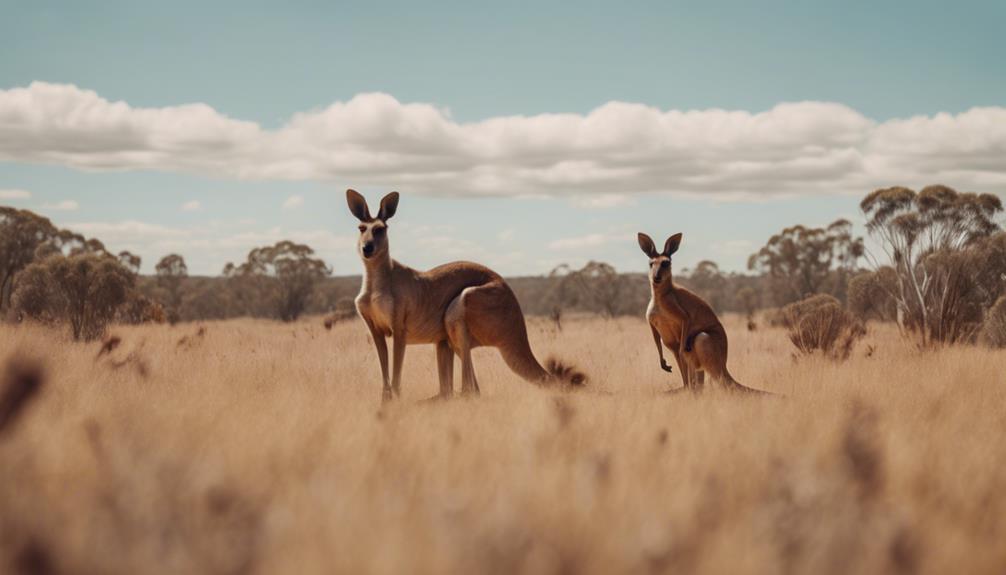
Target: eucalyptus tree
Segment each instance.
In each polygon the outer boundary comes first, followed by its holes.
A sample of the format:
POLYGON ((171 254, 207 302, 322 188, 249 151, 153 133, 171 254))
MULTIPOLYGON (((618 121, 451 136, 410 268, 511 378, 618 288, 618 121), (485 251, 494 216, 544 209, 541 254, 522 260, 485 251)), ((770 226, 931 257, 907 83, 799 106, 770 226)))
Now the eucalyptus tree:
POLYGON ((249 252, 246 261, 238 265, 228 263, 224 269, 224 275, 239 283, 238 289, 250 288, 259 296, 266 298, 276 316, 283 321, 292 321, 298 318, 305 310, 317 283, 331 274, 331 269, 320 259, 314 257, 314 250, 306 245, 284 240, 273 245, 255 248, 249 252))
POLYGON ((749 258, 748 269, 763 273, 769 278, 774 301, 778 306, 801 300, 807 296, 825 292, 844 299, 846 282, 864 253, 863 239, 853 236, 851 222, 840 219, 823 228, 815 228, 799 225, 790 227, 771 237, 763 247, 749 258))
POLYGON ((1002 292, 1006 268, 1006 239, 997 220, 1003 209, 1002 201, 993 194, 962 193, 943 185, 933 185, 916 192, 903 186, 879 189, 865 196, 859 206, 867 219, 867 229, 881 251, 872 260, 877 274, 886 274, 886 281, 875 282, 894 303, 899 324, 905 332, 915 335, 922 346, 938 343, 951 343, 973 339, 980 325, 984 312, 1002 292))

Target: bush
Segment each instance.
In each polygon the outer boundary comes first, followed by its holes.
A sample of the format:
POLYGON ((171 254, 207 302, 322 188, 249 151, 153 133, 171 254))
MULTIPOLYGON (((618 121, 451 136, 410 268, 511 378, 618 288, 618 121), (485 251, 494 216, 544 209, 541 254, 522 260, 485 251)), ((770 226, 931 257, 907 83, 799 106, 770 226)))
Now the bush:
POLYGON ((335 309, 325 318, 324 323, 326 329, 331 329, 332 326, 340 322, 350 320, 357 316, 357 312, 354 298, 345 297, 339 299, 335 306, 335 309))
POLYGON ((861 320, 875 319, 881 321, 897 321, 897 301, 890 295, 898 290, 895 271, 887 266, 874 271, 861 273, 851 278, 848 287, 848 306, 851 313, 861 320))
POLYGON ((763 317, 763 321, 771 327, 775 328, 786 327, 786 318, 784 308, 776 308, 772 307, 765 310, 762 315, 763 317))
POLYGON ((824 294, 819 294, 785 306, 782 311, 783 326, 787 329, 790 340, 801 354, 808 355, 818 352, 834 360, 844 360, 848 358, 857 340, 861 339, 866 333, 862 323, 842 307, 835 297, 824 294))
POLYGON ((164 323, 168 320, 168 316, 164 308, 161 304, 142 294, 134 290, 128 295, 126 300, 119 308, 115 315, 116 322, 127 324, 164 323))
POLYGON ((985 344, 995 348, 1002 348, 1006 347, 1006 295, 1000 297, 988 311, 981 332, 981 339, 985 344))

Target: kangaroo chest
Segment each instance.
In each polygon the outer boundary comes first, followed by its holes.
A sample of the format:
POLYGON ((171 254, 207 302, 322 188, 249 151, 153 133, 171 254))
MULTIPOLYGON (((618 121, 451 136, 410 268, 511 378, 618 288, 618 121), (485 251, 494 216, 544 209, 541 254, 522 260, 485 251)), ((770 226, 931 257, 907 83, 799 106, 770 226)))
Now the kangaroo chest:
POLYGON ((387 336, 392 335, 393 321, 395 310, 393 294, 388 293, 365 291, 360 293, 356 300, 357 311, 376 328, 387 336))
POLYGON ((671 313, 661 308, 652 298, 647 311, 647 318, 650 324, 656 329, 664 343, 670 346, 680 342, 681 331, 682 327, 682 319, 675 314, 671 313))

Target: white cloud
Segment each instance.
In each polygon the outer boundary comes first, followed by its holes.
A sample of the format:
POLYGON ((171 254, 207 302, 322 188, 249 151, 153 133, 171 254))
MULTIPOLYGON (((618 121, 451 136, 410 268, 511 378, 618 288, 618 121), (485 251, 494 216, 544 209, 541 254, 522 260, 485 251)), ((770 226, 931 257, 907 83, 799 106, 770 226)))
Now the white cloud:
POLYGON ((202 206, 200 201, 196 200, 191 200, 186 202, 181 205, 181 210, 191 212, 200 210, 202 206))
POLYGON ((74 211, 79 209, 79 203, 73 200, 62 200, 62 201, 51 203, 46 203, 41 206, 41 209, 53 211, 74 211))
POLYGON ((593 233, 582 236, 563 238, 552 241, 548 244, 549 249, 554 250, 575 250, 592 247, 596 247, 608 244, 633 241, 635 236, 631 234, 609 233, 593 233))
POLYGON ((19 189, 0 189, 0 200, 14 200, 29 199, 33 196, 30 191, 19 189))
POLYGON ((720 255, 731 256, 747 255, 752 253, 757 250, 756 246, 751 240, 743 239, 735 239, 733 240, 725 240, 713 242, 710 247, 713 252, 720 255))
POLYGON ((119 242, 134 242, 138 240, 160 240, 173 238, 175 239, 188 237, 190 233, 186 230, 132 220, 116 222, 79 222, 67 224, 66 228, 90 237, 96 237, 107 243, 113 244, 119 242))
POLYGON ((128 250, 142 256, 144 262, 150 263, 169 253, 181 253, 186 259, 192 274, 218 274, 226 262, 242 261, 253 247, 273 244, 286 239, 306 244, 316 250, 317 256, 330 262, 335 259, 341 273, 348 273, 347 262, 355 258, 354 249, 356 238, 352 235, 338 235, 328 230, 286 230, 277 226, 267 230, 241 231, 241 222, 222 223, 217 226, 174 227, 133 220, 111 222, 71 222, 64 226, 69 229, 101 240, 110 251, 128 250))
POLYGON ((714 109, 693 111, 664 110, 640 104, 609 102, 586 114, 549 114, 495 117, 472 123, 456 123, 445 110, 426 104, 402 103, 387 94, 366 93, 319 110, 298 113, 277 130, 267 130, 253 122, 231 119, 200 103, 158 108, 137 108, 70 85, 35 82, 28 86, 0 91, 0 161, 47 163, 91 170, 163 170, 241 179, 337 181, 352 186, 394 187, 415 193, 448 195, 567 196, 584 198, 585 207, 611 207, 640 192, 666 192, 729 199, 846 192, 861 194, 876 187, 897 184, 916 186, 939 181, 967 189, 992 189, 1006 184, 1006 107, 982 107, 963 112, 876 122, 842 104, 823 102, 783 103, 760 113, 714 109))
POLYGON ((573 199, 573 204, 581 208, 592 209, 604 209, 627 206, 631 206, 636 204, 635 200, 631 197, 624 194, 601 193, 596 195, 588 196, 581 196, 573 199))
POLYGON ((304 204, 304 200, 302 196, 298 195, 292 195, 287 198, 282 204, 282 208, 286 210, 295 209, 300 207, 304 204))

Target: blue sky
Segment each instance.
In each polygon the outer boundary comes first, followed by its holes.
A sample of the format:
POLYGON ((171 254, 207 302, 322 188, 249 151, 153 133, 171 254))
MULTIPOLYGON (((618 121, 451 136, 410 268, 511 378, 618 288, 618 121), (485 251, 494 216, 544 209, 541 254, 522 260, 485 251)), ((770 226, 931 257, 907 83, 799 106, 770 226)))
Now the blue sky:
POLYGON ((339 274, 359 273, 343 191, 352 186, 374 199, 395 186, 404 197, 392 227, 392 252, 402 261, 424 268, 451 259, 480 259, 508 274, 543 273, 556 263, 602 259, 625 271, 646 267, 632 237, 639 229, 658 237, 685 232, 678 268, 709 258, 734 271, 773 233, 792 223, 825 224, 839 217, 857 218, 857 199, 879 185, 944 183, 961 189, 1000 193, 1006 188, 1004 4, 992 2, 865 2, 553 3, 330 3, 61 2, 4 2, 0 31, 0 202, 31 208, 144 257, 147 272, 162 254, 178 250, 197 273, 213 273, 254 246, 289 236, 311 243, 339 274))

